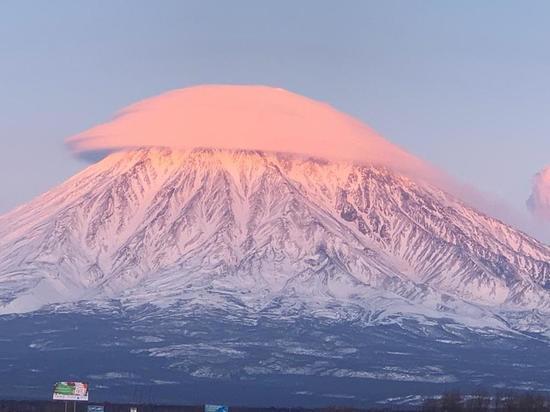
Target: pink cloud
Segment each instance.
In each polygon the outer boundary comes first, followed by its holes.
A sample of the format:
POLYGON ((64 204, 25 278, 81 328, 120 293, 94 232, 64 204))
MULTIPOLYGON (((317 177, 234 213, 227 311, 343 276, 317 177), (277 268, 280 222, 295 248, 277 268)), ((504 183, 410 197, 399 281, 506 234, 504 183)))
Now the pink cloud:
POLYGON ((69 138, 66 143, 75 154, 86 157, 92 154, 139 147, 156 146, 187 149, 192 148, 209 148, 253 150, 299 154, 313 157, 383 164, 407 173, 427 178, 438 174, 433 167, 384 139, 366 125, 326 104, 281 89, 261 86, 205 85, 175 90, 133 104, 123 109, 111 120, 69 138))

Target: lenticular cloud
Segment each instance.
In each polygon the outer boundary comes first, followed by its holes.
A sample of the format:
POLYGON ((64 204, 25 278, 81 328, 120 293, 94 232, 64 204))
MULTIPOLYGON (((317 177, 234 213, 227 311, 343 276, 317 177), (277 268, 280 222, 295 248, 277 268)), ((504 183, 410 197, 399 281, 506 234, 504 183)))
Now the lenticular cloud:
POLYGON ((328 105, 281 89, 262 86, 205 85, 176 90, 138 102, 124 109, 110 121, 103 123, 68 139, 67 144, 76 155, 89 158, 92 154, 149 146, 187 149, 194 148, 210 148, 236 150, 253 150, 296 154, 322 158, 382 164, 423 177, 433 176, 433 170, 427 164, 377 135, 372 129, 354 118, 338 111, 328 105))
POLYGON ((532 193, 527 203, 528 207, 535 216, 550 221, 550 165, 549 165, 536 175, 534 179, 532 193))

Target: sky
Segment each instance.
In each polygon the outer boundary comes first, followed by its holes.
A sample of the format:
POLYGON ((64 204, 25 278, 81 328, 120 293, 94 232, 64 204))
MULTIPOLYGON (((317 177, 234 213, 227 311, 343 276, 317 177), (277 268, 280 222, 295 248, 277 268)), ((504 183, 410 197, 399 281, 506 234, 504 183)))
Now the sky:
POLYGON ((111 118, 114 112, 136 101, 174 89, 201 84, 261 84, 279 87, 326 102, 366 123, 384 137, 463 181, 524 211, 534 175, 550 162, 550 24, 550 1, 452 1, 448 0, 320 1, 139 1, 97 0, 89 2, 4 0, 0 4, 0 214, 60 183, 87 165, 84 161, 73 157, 63 140, 111 118))

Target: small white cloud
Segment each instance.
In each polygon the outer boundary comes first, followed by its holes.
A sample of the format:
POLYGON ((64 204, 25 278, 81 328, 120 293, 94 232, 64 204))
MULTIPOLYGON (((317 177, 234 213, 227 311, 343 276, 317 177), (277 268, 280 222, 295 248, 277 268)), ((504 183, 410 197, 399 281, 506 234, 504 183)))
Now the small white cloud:
POLYGON ((536 174, 533 180, 533 186, 531 195, 527 202, 527 205, 530 211, 537 217, 550 221, 550 165, 543 169, 543 170, 536 174))

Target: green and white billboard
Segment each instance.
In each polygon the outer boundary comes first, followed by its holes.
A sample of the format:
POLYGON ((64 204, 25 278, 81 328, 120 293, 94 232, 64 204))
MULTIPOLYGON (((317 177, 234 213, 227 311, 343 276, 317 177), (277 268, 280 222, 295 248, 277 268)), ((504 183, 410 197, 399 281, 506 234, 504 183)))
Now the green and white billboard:
POLYGON ((80 382, 59 382, 55 384, 53 394, 53 399, 56 400, 81 401, 88 401, 88 384, 80 382))

